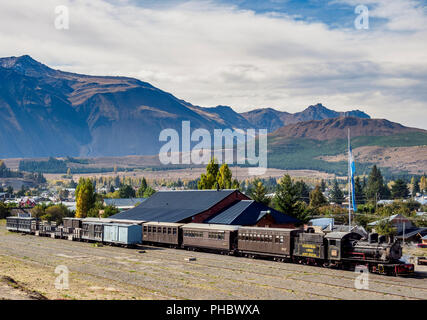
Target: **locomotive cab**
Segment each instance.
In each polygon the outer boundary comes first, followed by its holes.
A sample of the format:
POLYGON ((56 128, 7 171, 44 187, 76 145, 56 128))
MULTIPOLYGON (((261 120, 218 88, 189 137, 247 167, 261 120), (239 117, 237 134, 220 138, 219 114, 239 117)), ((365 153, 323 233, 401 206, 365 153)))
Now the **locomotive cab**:
POLYGON ((327 256, 329 260, 340 260, 345 257, 347 252, 349 252, 353 246, 353 241, 359 241, 362 237, 360 234, 352 232, 331 232, 324 237, 326 238, 328 247, 327 252, 327 256))

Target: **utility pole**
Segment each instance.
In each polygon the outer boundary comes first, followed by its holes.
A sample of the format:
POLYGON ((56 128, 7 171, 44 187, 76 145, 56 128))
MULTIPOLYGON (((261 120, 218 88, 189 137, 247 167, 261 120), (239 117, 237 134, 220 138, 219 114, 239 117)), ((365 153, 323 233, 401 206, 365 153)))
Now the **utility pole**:
POLYGON ((348 128, 348 154, 349 158, 348 165, 348 205, 349 223, 349 233, 351 230, 351 176, 350 151, 350 128, 348 128))
POLYGON ((403 246, 405 243, 405 220, 403 220, 403 238, 402 236, 403 240, 403 246))

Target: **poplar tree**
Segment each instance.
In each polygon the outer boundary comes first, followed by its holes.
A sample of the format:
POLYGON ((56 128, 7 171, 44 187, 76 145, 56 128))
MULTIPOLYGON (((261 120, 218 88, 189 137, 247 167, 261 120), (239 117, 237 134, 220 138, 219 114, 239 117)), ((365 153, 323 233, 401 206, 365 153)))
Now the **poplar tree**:
POLYGON ((139 197, 143 197, 146 190, 148 186, 147 182, 144 176, 141 181, 141 184, 137 191, 137 196, 139 197))
POLYGON ((217 174, 217 182, 219 189, 231 189, 232 185, 232 173, 227 164, 223 164, 220 168, 217 174))
POLYGON ((76 218, 83 218, 87 217, 89 210, 95 206, 96 196, 95 192, 94 187, 90 179, 85 179, 82 177, 80 179, 75 192, 76 198, 76 218))
POLYGON ((216 189, 218 186, 217 180, 217 176, 219 171, 219 167, 217 162, 215 158, 212 158, 209 164, 207 165, 206 170, 206 174, 202 174, 200 179, 198 183, 198 189, 201 190, 212 189, 216 189))

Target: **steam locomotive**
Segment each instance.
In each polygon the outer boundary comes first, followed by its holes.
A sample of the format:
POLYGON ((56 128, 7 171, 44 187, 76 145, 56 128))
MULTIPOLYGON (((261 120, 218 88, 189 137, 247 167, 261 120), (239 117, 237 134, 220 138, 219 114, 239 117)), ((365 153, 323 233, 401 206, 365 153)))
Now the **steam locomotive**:
POLYGON ((168 223, 86 218, 88 219, 65 218, 63 225, 59 226, 41 221, 35 218, 7 217, 7 227, 8 231, 12 231, 79 241, 92 241, 115 245, 133 246, 141 244, 159 246, 166 246, 180 249, 208 251, 214 253, 233 255, 251 258, 266 258, 278 261, 352 270, 358 266, 364 266, 372 273, 397 276, 410 274, 414 272, 414 265, 405 263, 400 260, 402 256, 402 248, 399 241, 372 233, 366 238, 355 232, 345 232, 315 233, 313 227, 306 230, 299 229, 269 228, 191 223, 168 223))

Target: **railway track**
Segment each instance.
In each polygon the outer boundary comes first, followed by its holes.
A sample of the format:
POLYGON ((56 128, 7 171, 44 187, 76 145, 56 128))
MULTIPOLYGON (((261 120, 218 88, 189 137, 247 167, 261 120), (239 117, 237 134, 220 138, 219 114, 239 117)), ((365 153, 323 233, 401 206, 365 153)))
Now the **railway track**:
MULTIPOLYGON (((339 285, 313 279, 309 280, 300 279, 295 273, 300 272, 294 268, 297 267, 302 268, 298 265, 288 264, 285 266, 277 262, 256 260, 244 261, 245 258, 228 257, 232 259, 239 259, 239 267, 224 266, 229 261, 224 261, 224 256, 215 256, 207 253, 197 252, 197 254, 203 255, 203 261, 211 261, 207 263, 192 262, 190 266, 196 266, 200 268, 207 268, 219 270, 226 270, 233 273, 242 272, 248 275, 255 275, 261 278, 284 279, 280 276, 275 276, 268 272, 272 269, 290 274, 287 278, 301 283, 310 284, 316 283, 318 285, 326 286, 337 289, 354 289, 354 286, 339 284, 339 285), (262 272, 254 271, 254 267, 261 268, 265 268, 268 270, 262 272), (291 271, 286 267, 294 266, 291 271), (251 267, 253 270, 247 270, 246 267, 251 267), (212 265, 220 263, 224 265, 212 265)), ((188 252, 182 250, 143 246, 142 249, 146 249, 150 255, 152 250, 156 252, 156 257, 173 261, 178 264, 182 264, 184 256, 188 256, 188 252)), ((107 259, 111 259, 111 253, 123 255, 123 254, 137 256, 137 251, 134 250, 124 253, 122 248, 112 247, 108 247, 108 251, 104 250, 99 250, 95 253, 91 252, 90 255, 98 258, 107 259)), ((55 240, 58 241, 64 241, 68 248, 61 248, 62 253, 67 253, 71 256, 78 254, 82 256, 87 255, 87 248, 82 247, 80 242, 68 242, 64 240, 55 240)), ((427 294, 427 289, 419 286, 409 285, 402 283, 397 284, 386 281, 382 281, 372 278, 372 282, 379 285, 415 289, 427 294)), ((48 247, 52 254, 58 250, 56 243, 50 239, 43 238, 44 250, 48 247)), ((318 267, 301 266, 306 269, 311 268, 316 276, 326 277, 330 279, 338 276, 319 271, 318 267)), ((369 290, 369 292, 382 295, 386 294, 392 297, 407 298, 409 296, 380 290, 369 290)), ((354 281, 354 277, 345 276, 343 271, 339 278, 346 280, 354 281)), ((152 265, 152 268, 174 271, 177 270, 156 265, 152 265)), ((286 288, 272 285, 268 285, 278 290, 287 290, 286 288)), ((322 295, 318 295, 319 299, 321 297, 331 298, 331 296, 322 295)), ((302 294, 308 294, 317 295, 312 292, 306 291, 302 294)), ((417 296, 411 296, 412 299, 424 299, 417 296)), ((242 280, 249 284, 254 285, 254 282, 242 280)), ((330 272, 330 269, 320 269, 320 270, 330 272)), ((228 277, 224 279, 232 281, 233 278, 228 277)), ((202 276, 206 276, 204 273, 198 273, 202 276)), ((28 245, 27 241, 22 242, 28 245)), ((31 245, 37 246, 31 242, 31 245)))

